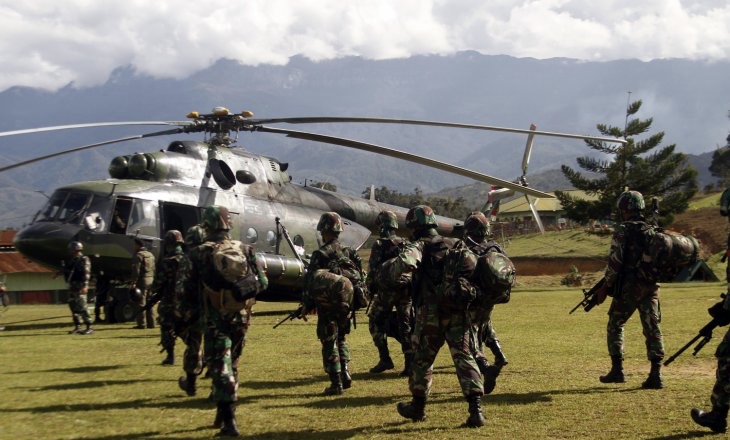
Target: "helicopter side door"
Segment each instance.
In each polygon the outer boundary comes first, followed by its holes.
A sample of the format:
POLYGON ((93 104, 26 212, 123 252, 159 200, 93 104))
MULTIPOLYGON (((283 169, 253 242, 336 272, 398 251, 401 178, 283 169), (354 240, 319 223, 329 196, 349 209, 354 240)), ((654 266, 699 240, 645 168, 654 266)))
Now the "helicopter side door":
POLYGON ((191 227, 199 223, 200 211, 198 207, 176 203, 168 202, 160 202, 161 222, 162 228, 160 232, 160 237, 164 237, 165 233, 170 230, 179 230, 184 237, 187 230, 191 227))

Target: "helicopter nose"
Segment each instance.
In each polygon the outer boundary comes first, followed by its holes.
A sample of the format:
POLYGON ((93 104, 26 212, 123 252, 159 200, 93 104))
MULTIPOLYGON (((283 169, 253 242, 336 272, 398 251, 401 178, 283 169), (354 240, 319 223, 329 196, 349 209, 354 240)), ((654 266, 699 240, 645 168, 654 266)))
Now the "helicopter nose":
POLYGON ((58 267, 60 263, 68 254, 67 248, 68 244, 78 232, 79 228, 69 225, 63 225, 51 223, 35 223, 23 229, 17 233, 14 239, 14 243, 16 250, 26 257, 32 260, 49 266, 58 267))

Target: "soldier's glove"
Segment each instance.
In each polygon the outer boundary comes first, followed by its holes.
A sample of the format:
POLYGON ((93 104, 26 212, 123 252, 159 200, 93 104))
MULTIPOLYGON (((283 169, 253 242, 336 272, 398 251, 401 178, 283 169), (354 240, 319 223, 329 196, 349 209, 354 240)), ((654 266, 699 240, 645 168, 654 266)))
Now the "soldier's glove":
POLYGON ((717 322, 719 326, 725 326, 730 324, 730 311, 726 310, 723 305, 725 301, 720 301, 708 309, 710 316, 717 322))
POLYGON ((603 283, 600 288, 597 289, 594 295, 594 300, 596 305, 598 305, 602 304, 605 300, 608 294, 609 290, 609 288, 606 283, 603 283))

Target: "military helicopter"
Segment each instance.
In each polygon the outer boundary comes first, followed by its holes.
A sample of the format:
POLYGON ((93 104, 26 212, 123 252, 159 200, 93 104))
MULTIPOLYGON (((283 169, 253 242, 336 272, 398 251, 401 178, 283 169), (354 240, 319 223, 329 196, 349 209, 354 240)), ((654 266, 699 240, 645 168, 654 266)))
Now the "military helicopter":
MULTIPOLYGON (((534 125, 527 130, 479 125, 400 119, 344 117, 300 117, 257 119, 248 111, 235 114, 223 107, 217 107, 210 113, 190 112, 186 121, 143 121, 78 124, 1 132, 0 136, 105 126, 139 125, 144 126, 164 125, 173 128, 85 145, 1 167, 1 172, 54 157, 130 140, 177 134, 204 133, 204 141, 174 140, 165 150, 114 157, 109 165, 109 179, 71 184, 55 190, 30 224, 18 232, 15 239, 16 249, 26 257, 51 268, 59 269, 70 241, 81 241, 90 257, 98 289, 111 289, 113 301, 107 305, 106 316, 117 321, 130 321, 137 312, 135 303, 130 302, 126 286, 130 277, 134 237, 142 238, 152 252, 159 256, 162 236, 170 229, 184 231, 199 223, 202 210, 209 205, 225 205, 233 215, 232 237, 255 246, 266 268, 272 292, 299 292, 306 269, 306 256, 320 246, 316 225, 322 212, 333 211, 341 215, 346 226, 339 240, 358 250, 376 229, 375 218, 384 209, 395 211, 402 229, 408 208, 381 203, 375 200, 345 195, 291 182, 287 164, 270 157, 250 153, 236 143, 241 132, 268 133, 362 150, 424 165, 495 185, 490 197, 492 201, 518 191, 528 197, 553 197, 529 187, 526 178, 527 166, 534 136, 539 135, 622 143, 621 139, 537 131, 534 125), (507 132, 529 135, 523 162, 523 174, 517 182, 512 182, 439 161, 378 145, 316 133, 272 127, 271 124, 312 124, 317 123, 362 123, 401 124, 507 132)), ((463 220, 438 216, 438 230, 443 235, 459 235, 463 220)))

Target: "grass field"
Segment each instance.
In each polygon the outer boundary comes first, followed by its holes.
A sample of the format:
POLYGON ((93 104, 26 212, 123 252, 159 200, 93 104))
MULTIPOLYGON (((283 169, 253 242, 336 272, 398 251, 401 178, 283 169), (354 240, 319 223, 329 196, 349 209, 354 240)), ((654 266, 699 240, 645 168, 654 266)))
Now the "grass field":
MULTIPOLYGON (((428 421, 416 424, 401 418, 395 411, 396 402, 409 399, 406 379, 398 377, 403 358, 394 355, 397 369, 377 376, 368 373, 377 356, 368 332, 366 318, 361 316, 358 328, 350 335, 354 384, 343 396, 325 397, 319 395, 328 383, 320 362, 320 346, 315 335, 315 320, 287 322, 274 331, 271 326, 297 305, 293 303, 259 303, 241 363, 241 380, 237 416, 244 439, 461 439, 474 436, 498 439, 679 439, 701 437, 711 432, 693 424, 688 415, 692 406, 707 407, 714 378, 714 350, 726 329, 716 329, 715 339, 695 358, 689 351, 664 370, 665 390, 641 390, 640 385, 648 371, 641 328, 636 315, 627 323, 627 384, 603 385, 597 378, 608 371, 610 362, 605 348, 606 303, 587 314, 581 310, 570 316, 568 312, 582 297, 578 288, 518 288, 509 304, 498 306, 494 314, 495 324, 510 362, 501 375, 495 392, 483 399, 487 425, 477 431, 461 427, 467 416, 467 405, 460 392, 447 349, 442 349, 435 365, 434 388, 427 407, 428 421)), ((176 379, 181 373, 179 349, 177 366, 160 366, 163 355, 159 353, 157 330, 132 330, 130 324, 99 325, 94 336, 66 335, 71 323, 66 306, 12 306, 0 317, 7 330, 0 333, 0 439, 195 439, 212 437, 217 431, 209 427, 214 415, 214 406, 206 400, 208 381, 201 378, 199 396, 190 398, 177 388, 176 379)), ((684 345, 709 318, 705 310, 716 301, 725 283, 686 283, 662 287, 663 327, 668 355, 684 345)))

